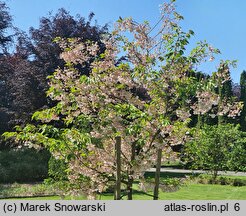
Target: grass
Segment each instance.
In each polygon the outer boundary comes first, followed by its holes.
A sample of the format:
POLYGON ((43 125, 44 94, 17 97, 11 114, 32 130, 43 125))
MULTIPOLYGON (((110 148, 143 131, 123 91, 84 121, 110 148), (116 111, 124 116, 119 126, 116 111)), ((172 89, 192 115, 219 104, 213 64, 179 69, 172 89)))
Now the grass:
MULTIPOLYGON (((246 186, 238 187, 227 185, 222 185, 200 184, 196 184, 191 182, 184 185, 180 187, 180 189, 174 192, 165 192, 161 191, 159 195, 161 201, 162 200, 245 200, 246 198, 246 186)), ((149 196, 140 192, 135 191, 134 196, 133 194, 133 199, 140 200, 153 200, 152 196, 149 196)), ((108 194, 101 197, 102 200, 108 200, 113 199, 113 198, 112 194, 108 194)), ((149 194, 152 195, 152 191, 150 191, 149 194)))
MULTIPOLYGON (((240 187, 229 186, 217 185, 192 184, 185 186, 181 187, 181 189, 175 192, 160 192, 160 200, 245 200, 246 198, 246 186, 240 187)), ((152 200, 152 197, 141 193, 136 193, 132 196, 134 200, 152 200)), ((27 198, 21 200, 60 200, 62 199, 58 196, 54 196, 50 197, 43 197, 27 198)), ((98 199, 103 200, 113 200, 113 195, 111 194, 105 194, 99 197, 98 198, 98 199)), ((83 197, 65 197, 65 200, 78 199, 82 200, 86 198, 82 196, 83 197)))
MULTIPOLYGON (((175 192, 167 193, 161 193, 160 195, 160 199, 163 200, 245 200, 246 198, 246 186, 240 187, 217 185, 211 185, 195 184, 191 184, 186 186, 181 187, 181 189, 175 192)), ((141 199, 137 195, 136 199, 141 199)))
MULTIPOLYGON (((246 200, 246 186, 239 186, 211 184, 201 184, 196 180, 200 177, 193 177, 194 178, 189 178, 183 184, 178 187, 172 192, 159 191, 160 200, 246 200)), ((61 196, 51 196, 58 193, 50 186, 42 184, 35 184, 31 185, 25 184, 13 184, 11 185, 0 185, 0 197, 12 197, 11 199, 17 199, 13 197, 23 195, 30 196, 34 196, 36 197, 22 198, 20 199, 24 200, 62 200, 61 196), (45 194, 50 196, 41 197, 40 196, 45 194)), ((134 184, 134 188, 133 199, 138 200, 152 200, 152 189, 147 193, 139 191, 137 184, 134 184)), ((167 175, 172 180, 183 179, 184 174, 166 173, 162 173, 161 180, 167 180, 167 175)), ((97 197, 98 200, 113 200, 113 193, 104 193, 97 197)), ((84 200, 87 198, 84 196, 75 197, 67 196, 62 199, 68 200, 75 199, 84 200)), ((246 180, 246 176, 225 176, 223 177, 233 179, 246 180)), ((147 173, 146 176, 148 179, 153 180, 153 173, 147 173)), ((122 198, 126 200, 126 197, 122 198)))
MULTIPOLYGON (((246 200, 246 186, 238 187, 226 185, 215 185, 195 184, 191 183, 183 186, 177 191, 173 192, 160 192, 160 200, 246 200)), ((151 195, 147 195, 141 192, 135 190, 134 192, 133 199, 138 200, 152 200, 151 192, 148 193, 151 195)), ((22 198, 22 200, 61 200, 61 197, 57 196, 51 196, 47 197, 40 197, 26 198, 22 198)), ((113 200, 113 193, 104 193, 96 199, 103 200, 113 200)), ((72 197, 68 196, 63 199, 67 200, 76 199, 83 200, 87 199, 83 196, 77 197, 72 197)), ((126 197, 123 198, 126 199, 126 197)))
POLYGON ((32 196, 32 197, 37 196, 44 196, 42 195, 51 196, 58 193, 57 192, 52 186, 45 185, 41 183, 26 184, 22 184, 15 183, 11 184, 0 184, 0 198, 13 197, 32 196))

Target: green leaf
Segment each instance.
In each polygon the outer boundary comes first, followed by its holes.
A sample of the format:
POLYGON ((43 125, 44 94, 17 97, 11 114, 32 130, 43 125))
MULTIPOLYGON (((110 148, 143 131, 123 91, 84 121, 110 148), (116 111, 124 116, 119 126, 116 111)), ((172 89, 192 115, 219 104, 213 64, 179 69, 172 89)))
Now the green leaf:
POLYGON ((3 136, 5 140, 16 137, 17 135, 17 133, 15 132, 5 132, 1 135, 3 136))

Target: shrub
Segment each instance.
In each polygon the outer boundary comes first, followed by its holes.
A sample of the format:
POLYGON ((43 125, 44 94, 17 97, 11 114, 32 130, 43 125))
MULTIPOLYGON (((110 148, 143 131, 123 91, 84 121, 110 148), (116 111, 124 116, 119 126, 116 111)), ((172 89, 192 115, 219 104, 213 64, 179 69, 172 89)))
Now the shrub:
POLYGON ((201 174, 201 175, 194 177, 190 179, 192 183, 207 184, 216 184, 223 185, 240 186, 246 186, 246 179, 243 179, 239 177, 219 176, 215 179, 210 175, 201 174))
POLYGON ((191 168, 198 169, 202 169, 207 170, 213 173, 213 179, 215 180, 217 176, 218 170, 226 170, 245 171, 246 157, 246 133, 239 130, 239 126, 235 126, 231 124, 227 124, 225 125, 218 125, 212 126, 206 125, 198 132, 196 136, 191 142, 187 143, 184 149, 184 158, 187 163, 191 164, 191 168))
POLYGON ((60 159, 56 159, 52 156, 51 156, 49 161, 48 164, 49 169, 48 172, 50 178, 56 181, 67 181, 67 171, 68 167, 65 161, 60 159))
POLYGON ((38 151, 33 149, 13 149, 9 150, 0 151, 0 183, 27 182, 32 182, 41 181, 48 176, 48 161, 51 155, 45 150, 38 151))
MULTIPOLYGON (((182 186, 184 183, 184 178, 164 178, 166 179, 161 178, 160 181, 160 189, 165 192, 174 192, 178 190, 179 190, 180 186, 182 186)), ((148 178, 147 177, 146 182, 142 182, 140 185, 141 190, 142 189, 144 188, 144 191, 150 191, 154 189, 155 184, 152 178, 148 178)))

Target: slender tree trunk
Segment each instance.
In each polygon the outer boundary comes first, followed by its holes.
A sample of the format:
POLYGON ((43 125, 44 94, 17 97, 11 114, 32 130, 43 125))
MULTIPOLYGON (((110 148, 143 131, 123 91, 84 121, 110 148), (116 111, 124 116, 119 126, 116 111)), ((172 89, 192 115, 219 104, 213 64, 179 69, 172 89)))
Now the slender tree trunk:
POLYGON ((223 116, 218 116, 218 125, 221 125, 223 122, 223 116))
POLYGON ((115 189, 114 200, 120 200, 121 198, 121 137, 117 136, 119 137, 116 137, 115 151, 116 157, 116 182, 115 189))
MULTIPOLYGON (((219 97, 220 97, 218 105, 218 110, 221 111, 222 99, 223 94, 222 96, 222 89, 223 85, 220 81, 218 92, 219 90, 219 97)), ((221 125, 223 122, 223 117, 219 115, 218 118, 218 125, 221 125)))
POLYGON ((155 181, 154 194, 154 198, 152 199, 157 200, 158 200, 159 192, 160 176, 161 163, 162 153, 162 149, 159 149, 158 147, 157 152, 157 157, 156 166, 155 181))
MULTIPOLYGON (((132 166, 134 165, 131 165, 131 167, 130 171, 128 175, 127 193, 128 200, 132 200, 132 196, 133 190, 132 191, 133 181, 133 177, 132 175, 134 174, 132 170, 132 166)), ((131 159, 131 163, 134 163, 136 152, 135 154, 136 148, 136 143, 134 142, 133 141, 132 146, 131 159)))
POLYGON ((218 175, 218 170, 214 170, 213 173, 212 180, 214 184, 218 175))
POLYGON ((132 200, 133 199, 132 197, 133 189, 132 191, 133 182, 133 178, 130 176, 128 176, 127 192, 127 198, 128 200, 132 200))
POLYGON ((202 118, 201 114, 198 114, 197 124, 197 128, 200 129, 202 126, 202 118))

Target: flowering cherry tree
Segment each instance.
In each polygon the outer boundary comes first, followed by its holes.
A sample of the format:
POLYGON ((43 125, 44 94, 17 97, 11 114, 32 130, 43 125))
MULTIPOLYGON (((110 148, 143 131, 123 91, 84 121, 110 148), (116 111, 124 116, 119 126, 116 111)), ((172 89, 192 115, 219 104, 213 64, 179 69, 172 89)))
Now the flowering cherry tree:
MULTIPOLYGON (((17 127, 17 132, 5 134, 7 136, 14 136, 30 147, 39 147, 42 143, 56 158, 65 159, 69 166, 68 173, 69 181, 75 185, 77 189, 87 194, 89 199, 95 199, 96 194, 104 191, 115 185, 116 179, 125 185, 128 199, 132 199, 132 188, 134 180, 139 180, 143 186, 143 175, 147 169, 157 165, 156 184, 154 198, 158 199, 159 171, 161 161, 168 157, 177 157, 172 151, 172 146, 185 143, 189 136, 188 124, 192 113, 201 114, 211 111, 219 102, 219 95, 206 88, 208 81, 198 83, 195 78, 190 75, 190 71, 205 60, 213 59, 218 50, 212 48, 206 43, 201 42, 186 56, 185 49, 189 39, 194 33, 190 31, 184 33, 177 23, 183 18, 175 11, 174 1, 162 5, 160 22, 152 28, 148 22, 140 23, 135 22, 132 18, 120 19, 117 23, 114 31, 108 35, 104 35, 105 52, 99 55, 99 45, 95 42, 89 41, 82 43, 75 39, 64 40, 59 39, 59 44, 64 50, 61 56, 67 63, 64 69, 58 68, 49 79, 50 88, 47 93, 50 98, 57 102, 56 106, 34 113, 33 117, 38 123, 34 125, 28 125, 24 128, 17 127), (89 76, 81 75, 81 71, 76 68, 76 64, 85 65, 90 62, 91 71, 89 76)), ((226 101, 224 108, 219 111, 225 114, 229 113, 236 115, 239 111, 237 103, 228 107, 226 101)), ((122 198, 118 194, 117 199, 122 198)))

